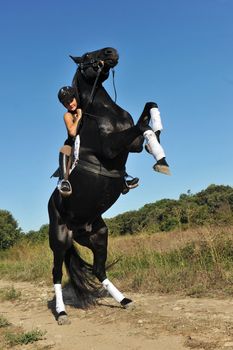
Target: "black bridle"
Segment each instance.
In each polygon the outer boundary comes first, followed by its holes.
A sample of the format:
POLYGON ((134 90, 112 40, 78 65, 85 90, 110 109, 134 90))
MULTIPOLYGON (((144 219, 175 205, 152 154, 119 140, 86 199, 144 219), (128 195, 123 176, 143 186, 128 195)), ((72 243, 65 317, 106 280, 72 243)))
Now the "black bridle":
POLYGON ((90 67, 96 68, 99 69, 99 68, 104 66, 103 63, 103 61, 94 59, 89 60, 91 61, 82 62, 78 65, 80 65, 80 69, 83 75, 84 74, 85 76, 85 72, 84 69, 90 67))
MULTIPOLYGON (((85 71, 86 68, 91 67, 95 69, 97 69, 97 74, 92 88, 91 93, 88 100, 86 105, 83 109, 83 113, 85 113, 87 109, 88 106, 93 102, 93 98, 97 83, 101 73, 104 67, 104 61, 100 60, 92 59, 91 60, 86 62, 82 62, 79 64, 81 73, 87 78, 85 71)), ((115 101, 114 101, 116 104, 117 94, 115 84, 115 79, 114 81, 115 76, 115 72, 113 68, 110 69, 112 69, 113 83, 114 92, 115 96, 115 101)))

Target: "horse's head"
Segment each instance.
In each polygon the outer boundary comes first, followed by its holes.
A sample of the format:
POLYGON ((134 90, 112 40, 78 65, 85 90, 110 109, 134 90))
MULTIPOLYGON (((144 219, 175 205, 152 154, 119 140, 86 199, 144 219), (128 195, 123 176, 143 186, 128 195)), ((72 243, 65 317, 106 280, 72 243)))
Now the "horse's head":
POLYGON ((101 70, 100 79, 102 81, 106 80, 109 74, 109 70, 117 65, 119 57, 117 50, 111 47, 107 47, 102 49, 86 53, 82 56, 78 57, 69 56, 74 60, 75 63, 79 65, 79 69, 86 79, 91 81, 96 78, 97 74, 99 74, 99 70, 101 70))

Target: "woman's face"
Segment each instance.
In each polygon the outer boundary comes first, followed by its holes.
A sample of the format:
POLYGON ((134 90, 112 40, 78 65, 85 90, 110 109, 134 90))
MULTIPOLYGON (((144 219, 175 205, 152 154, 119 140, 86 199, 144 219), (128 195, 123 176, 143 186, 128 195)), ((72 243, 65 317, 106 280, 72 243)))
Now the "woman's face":
POLYGON ((65 105, 66 108, 70 111, 74 111, 76 110, 78 106, 77 107, 77 102, 76 98, 72 98, 74 99, 70 102, 66 104, 65 105))

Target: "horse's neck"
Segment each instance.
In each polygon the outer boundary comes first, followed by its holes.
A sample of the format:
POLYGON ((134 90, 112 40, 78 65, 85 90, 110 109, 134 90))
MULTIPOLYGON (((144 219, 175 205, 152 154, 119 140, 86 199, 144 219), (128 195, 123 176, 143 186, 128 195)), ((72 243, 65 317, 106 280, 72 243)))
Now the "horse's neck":
MULTIPOLYGON (((80 96, 81 101, 83 106, 88 105, 86 104, 90 103, 90 99, 94 83, 94 81, 92 85, 85 80, 80 72, 79 71, 76 77, 76 85, 77 85, 80 96)), ((96 101, 95 96, 99 96, 96 98, 103 104, 114 104, 114 103, 109 95, 105 89, 102 85, 102 83, 98 83, 94 92, 94 101, 95 99, 96 101)))
POLYGON ((90 84, 85 80, 80 72, 78 72, 75 83, 78 88, 80 94, 80 98, 82 107, 86 113, 96 116, 101 117, 98 119, 99 127, 104 129, 106 124, 109 125, 109 130, 116 131, 120 131, 128 128, 134 124, 132 118, 128 112, 124 110, 114 102, 105 89, 102 85, 102 83, 98 83, 95 90, 93 97, 93 101, 90 100, 92 90, 94 83, 90 84))

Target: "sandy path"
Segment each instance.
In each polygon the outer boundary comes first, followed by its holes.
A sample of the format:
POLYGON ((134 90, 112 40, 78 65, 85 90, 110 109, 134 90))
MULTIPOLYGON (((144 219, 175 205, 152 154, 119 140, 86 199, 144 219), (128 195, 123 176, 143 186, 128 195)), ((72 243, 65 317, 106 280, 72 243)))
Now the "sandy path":
POLYGON ((23 327, 26 332, 36 328, 46 331, 45 339, 26 346, 15 347, 15 349, 28 349, 99 350, 166 350, 201 349, 207 350, 216 349, 224 349, 229 350, 233 349, 233 299, 217 299, 180 297, 176 295, 161 295, 157 294, 151 295, 136 294, 130 295, 135 302, 134 309, 123 310, 112 298, 106 298, 100 299, 98 305, 87 310, 78 309, 71 306, 66 306, 71 321, 71 325, 58 326, 50 308, 54 294, 52 288, 45 287, 42 283, 36 287, 28 283, 19 282, 15 283, 0 280, 0 289, 13 287, 22 293, 20 299, 14 302, 8 301, 1 302, 0 313, 12 323, 23 327))

